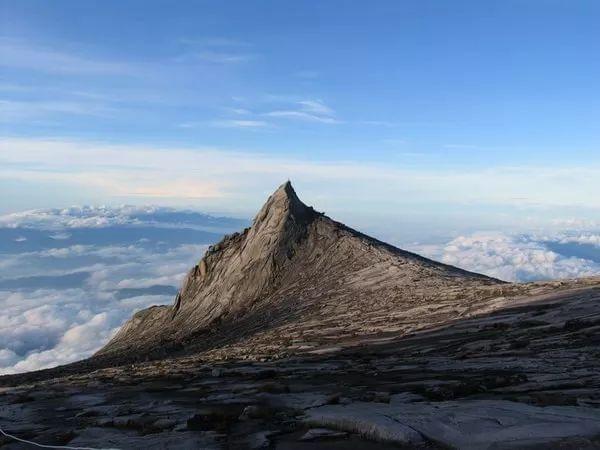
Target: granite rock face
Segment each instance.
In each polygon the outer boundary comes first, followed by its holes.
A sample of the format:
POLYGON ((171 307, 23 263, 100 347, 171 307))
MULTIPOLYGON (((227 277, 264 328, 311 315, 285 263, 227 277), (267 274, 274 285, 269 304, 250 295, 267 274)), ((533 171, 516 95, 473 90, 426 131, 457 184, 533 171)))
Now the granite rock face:
POLYGON ((358 403, 347 405, 329 405, 308 410, 306 421, 311 424, 357 433, 378 441, 409 445, 421 443, 426 440, 441 443, 451 448, 468 450, 475 449, 512 449, 542 447, 578 436, 583 439, 600 436, 600 410, 591 408, 568 406, 550 406, 542 407, 501 400, 465 400, 467 401, 417 402, 409 404, 389 405, 378 403, 358 403))
MULTIPOLYGON (((138 312, 97 355, 119 357, 151 355, 173 349, 208 346, 215 340, 220 340, 220 344, 230 342, 231 322, 235 320, 236 338, 255 333, 257 324, 266 328, 288 322, 319 320, 320 312, 333 298, 341 308, 345 303, 351 311, 359 298, 361 303, 385 303, 385 309, 404 309, 415 295, 436 295, 446 289, 454 287, 485 286, 501 284, 496 280, 432 261, 375 240, 336 222, 302 203, 288 180, 272 194, 255 218, 250 228, 227 237, 212 247, 187 276, 172 306, 154 307, 138 312), (264 313, 269 315, 268 323, 262 321, 264 313), (212 333, 210 337, 202 334, 208 330, 212 333), (244 319, 250 319, 248 325, 244 326, 244 319)), ((363 332, 367 332, 374 324, 363 323, 363 332)))

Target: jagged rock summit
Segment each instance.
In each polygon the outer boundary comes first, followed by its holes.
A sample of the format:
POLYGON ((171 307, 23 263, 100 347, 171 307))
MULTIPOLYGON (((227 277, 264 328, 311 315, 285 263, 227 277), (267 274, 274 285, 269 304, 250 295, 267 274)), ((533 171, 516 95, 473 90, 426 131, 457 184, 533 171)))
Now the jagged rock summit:
POLYGON ((319 347, 328 338, 342 339, 399 328, 390 320, 383 320, 420 305, 434 303, 436 298, 460 295, 460 291, 477 286, 497 285, 500 281, 436 262, 396 248, 355 231, 302 203, 288 180, 272 194, 256 216, 251 227, 242 232, 227 236, 218 244, 211 246, 199 263, 190 270, 172 306, 157 306, 138 312, 96 356, 129 359, 153 356, 165 356, 175 351, 190 350, 204 351, 235 344, 236 350, 250 352, 257 337, 268 335, 271 348, 288 350, 319 347))

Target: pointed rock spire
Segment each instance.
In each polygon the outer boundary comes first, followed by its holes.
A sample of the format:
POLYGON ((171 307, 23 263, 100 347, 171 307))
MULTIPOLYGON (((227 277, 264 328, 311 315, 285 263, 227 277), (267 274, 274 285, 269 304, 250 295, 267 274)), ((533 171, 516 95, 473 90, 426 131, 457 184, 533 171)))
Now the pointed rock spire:
POLYGON ((253 254, 254 259, 266 258, 276 263, 287 258, 291 251, 290 249, 306 234, 308 225, 318 214, 299 199, 294 190, 289 180, 278 188, 268 199, 254 219, 253 224, 248 233, 244 250, 253 254))
POLYGON ((254 219, 253 228, 258 227, 263 223, 268 222, 272 223, 275 222, 279 223, 284 222, 286 218, 291 217, 300 222, 304 221, 314 214, 314 210, 303 203, 298 197, 289 179, 283 184, 270 196, 254 219))

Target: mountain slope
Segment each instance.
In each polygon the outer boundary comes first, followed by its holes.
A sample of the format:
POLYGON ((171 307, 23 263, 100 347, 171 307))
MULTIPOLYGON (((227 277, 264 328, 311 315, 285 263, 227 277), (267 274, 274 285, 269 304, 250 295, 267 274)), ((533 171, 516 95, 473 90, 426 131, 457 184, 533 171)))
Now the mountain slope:
MULTIPOLYGON (((435 303, 435 299, 456 295, 466 289, 501 284, 497 280, 432 261, 373 239, 336 222, 302 203, 288 181, 274 192, 256 216, 250 228, 227 237, 211 248, 201 260, 188 274, 172 306, 154 307, 138 312, 96 356, 141 357, 145 355, 162 355, 170 351, 185 348, 208 349, 239 341, 268 329, 293 328, 304 331, 308 325, 319 333, 319 324, 335 318, 337 329, 334 336, 367 334, 389 328, 390 321, 381 322, 382 317, 424 303, 435 303)), ((272 342, 281 346, 285 342, 272 342)))

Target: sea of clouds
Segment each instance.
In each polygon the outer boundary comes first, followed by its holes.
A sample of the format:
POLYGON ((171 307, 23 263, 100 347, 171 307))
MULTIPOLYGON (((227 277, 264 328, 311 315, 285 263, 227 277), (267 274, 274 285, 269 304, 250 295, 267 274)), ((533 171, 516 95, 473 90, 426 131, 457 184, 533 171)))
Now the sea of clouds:
MULTIPOLYGON (((202 256, 208 245, 219 240, 223 234, 239 230, 249 224, 244 220, 211 216, 193 211, 169 208, 124 206, 120 207, 78 207, 29 211, 0 217, 0 374, 22 372, 55 366, 90 356, 103 345, 134 312, 152 304, 170 304, 185 274, 202 256)), ((600 233, 588 230, 522 234, 481 233, 459 236, 442 243, 427 243, 403 247, 440 261, 509 281, 527 281, 585 276, 600 274, 600 233)))
POLYGON ((457 237, 444 244, 428 244, 414 245, 409 249, 439 261, 507 281, 523 282, 600 275, 600 233, 591 231, 562 231, 549 234, 532 233, 524 234, 507 234, 499 232, 475 233, 457 237))
POLYGON ((201 258, 208 245, 220 239, 222 235, 242 228, 248 224, 243 220, 210 216, 196 212, 164 208, 127 206, 122 208, 90 207, 29 211, 0 217, 0 373, 4 374, 41 369, 85 358, 100 348, 134 312, 154 304, 171 303, 185 273, 201 258))

